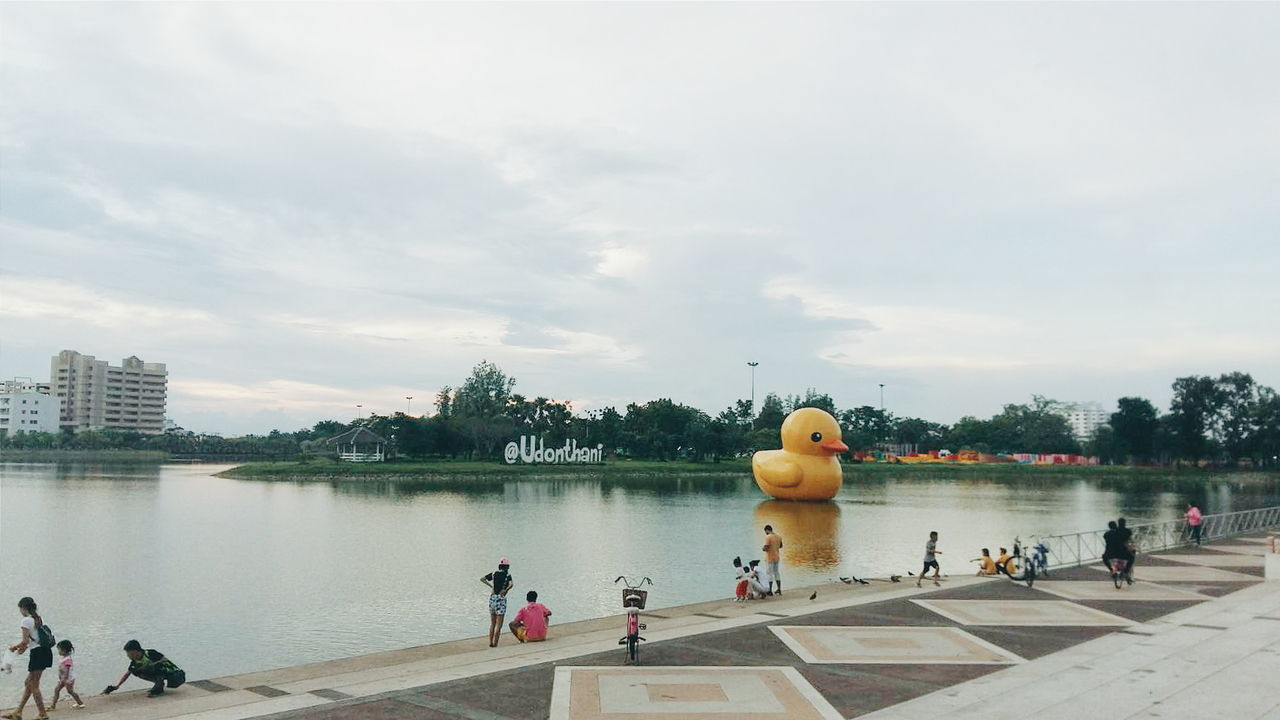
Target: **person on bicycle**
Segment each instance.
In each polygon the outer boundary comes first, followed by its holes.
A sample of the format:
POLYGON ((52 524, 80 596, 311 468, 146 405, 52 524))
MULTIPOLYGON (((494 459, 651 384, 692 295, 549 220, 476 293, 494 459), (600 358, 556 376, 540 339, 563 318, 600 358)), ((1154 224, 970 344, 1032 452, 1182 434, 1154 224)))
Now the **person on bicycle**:
POLYGON ((1101 559, 1108 572, 1112 572, 1112 560, 1124 557, 1125 553, 1118 527, 1117 521, 1108 521, 1108 530, 1103 534, 1104 548, 1101 559))
POLYGON ((1127 527, 1125 518, 1122 517, 1117 519, 1117 529, 1120 535, 1121 541, 1121 546, 1123 553, 1119 556, 1124 558, 1128 562, 1126 573, 1128 579, 1132 582, 1133 574, 1133 570, 1136 560, 1136 544, 1133 538, 1133 531, 1127 527))

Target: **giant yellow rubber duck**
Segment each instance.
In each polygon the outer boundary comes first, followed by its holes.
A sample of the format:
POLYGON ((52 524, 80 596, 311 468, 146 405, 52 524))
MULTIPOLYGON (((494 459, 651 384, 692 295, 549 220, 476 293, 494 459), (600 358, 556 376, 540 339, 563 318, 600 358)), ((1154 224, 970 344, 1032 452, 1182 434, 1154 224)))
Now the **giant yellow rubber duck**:
POLYGON ((843 442, 839 425, 829 413, 816 408, 802 408, 790 413, 781 426, 782 450, 758 451, 752 457, 753 474, 760 489, 773 498, 795 500, 828 500, 836 495, 842 485, 842 472, 837 455, 849 449, 843 442))

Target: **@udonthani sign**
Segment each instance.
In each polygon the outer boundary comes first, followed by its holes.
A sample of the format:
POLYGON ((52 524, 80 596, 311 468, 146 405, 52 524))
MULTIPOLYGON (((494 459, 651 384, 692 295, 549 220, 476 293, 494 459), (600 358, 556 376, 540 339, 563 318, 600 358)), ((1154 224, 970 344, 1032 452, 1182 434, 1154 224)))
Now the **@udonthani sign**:
POLYGON ((576 440, 566 440, 564 446, 547 448, 541 439, 530 436, 521 436, 518 441, 509 442, 504 448, 504 458, 507 465, 522 462, 532 464, 595 464, 603 462, 603 444, 598 444, 595 448, 579 447, 576 440))

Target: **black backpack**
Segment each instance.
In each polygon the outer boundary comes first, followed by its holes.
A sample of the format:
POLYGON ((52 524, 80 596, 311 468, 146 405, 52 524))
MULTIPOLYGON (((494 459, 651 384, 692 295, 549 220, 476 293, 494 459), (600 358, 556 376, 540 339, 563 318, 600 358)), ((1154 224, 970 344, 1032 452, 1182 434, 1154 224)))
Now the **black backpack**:
POLYGON ((46 624, 40 624, 36 630, 36 639, 39 646, 43 648, 50 648, 55 645, 56 641, 55 637, 50 627, 46 624))

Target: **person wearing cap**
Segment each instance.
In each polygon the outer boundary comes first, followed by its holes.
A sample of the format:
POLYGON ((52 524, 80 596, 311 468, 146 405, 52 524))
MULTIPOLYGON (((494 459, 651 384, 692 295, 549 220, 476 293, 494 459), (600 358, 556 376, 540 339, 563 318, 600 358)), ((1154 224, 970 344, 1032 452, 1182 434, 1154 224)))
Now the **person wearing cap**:
POLYGON ((496 647, 502 634, 502 629, 507 607, 506 595, 514 585, 511 573, 509 560, 505 556, 499 560, 497 570, 482 577, 481 581, 491 589, 488 606, 490 615, 489 646, 496 647))

